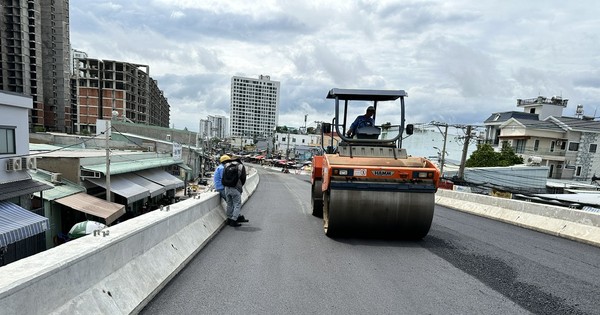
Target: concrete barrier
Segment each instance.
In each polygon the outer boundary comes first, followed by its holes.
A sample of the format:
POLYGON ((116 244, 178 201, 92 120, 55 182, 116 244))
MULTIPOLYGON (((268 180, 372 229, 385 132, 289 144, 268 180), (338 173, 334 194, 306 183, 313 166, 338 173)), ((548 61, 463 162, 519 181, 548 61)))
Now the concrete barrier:
MULTIPOLYGON (((225 218, 222 200, 217 192, 208 192, 198 196, 126 221, 104 230, 97 236, 89 235, 0 268, 0 314, 127 314, 139 312, 207 243, 224 226, 225 218)), ((259 182, 259 176, 251 167, 242 198, 244 203, 255 190, 259 182)))
POLYGON ((562 207, 509 199, 440 189, 436 195, 436 203, 446 207, 498 220, 531 229, 593 245, 600 246, 600 214, 562 207))

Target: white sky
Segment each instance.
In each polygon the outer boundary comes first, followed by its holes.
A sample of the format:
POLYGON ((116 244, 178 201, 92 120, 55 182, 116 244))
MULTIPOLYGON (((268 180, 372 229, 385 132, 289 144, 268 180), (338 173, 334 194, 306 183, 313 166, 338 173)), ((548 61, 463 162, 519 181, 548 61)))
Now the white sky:
MULTIPOLYGON (((279 111, 279 125, 298 127, 304 125, 304 115, 308 113, 308 127, 315 121, 330 121, 334 112, 333 101, 324 99, 330 88, 402 89, 408 92, 406 103, 406 123, 421 123, 433 120, 455 124, 481 124, 492 112, 518 110, 515 99, 559 95, 570 100, 564 116, 574 116, 576 104, 584 104, 585 115, 593 115, 600 104, 600 4, 592 0, 565 1, 517 0, 496 1, 470 0, 393 1, 371 0, 364 1, 338 0, 319 1, 177 0, 70 0, 70 27, 72 48, 86 52, 90 58, 116 60, 150 65, 150 73, 164 92, 171 106, 171 124, 180 129, 198 130, 198 123, 208 115, 229 115, 230 79, 235 75, 256 78, 262 73, 281 83, 281 101, 279 111)), ((378 113, 378 123, 389 121, 399 124, 398 113, 378 113)), ((350 110, 352 117, 365 111, 364 105, 350 110)))

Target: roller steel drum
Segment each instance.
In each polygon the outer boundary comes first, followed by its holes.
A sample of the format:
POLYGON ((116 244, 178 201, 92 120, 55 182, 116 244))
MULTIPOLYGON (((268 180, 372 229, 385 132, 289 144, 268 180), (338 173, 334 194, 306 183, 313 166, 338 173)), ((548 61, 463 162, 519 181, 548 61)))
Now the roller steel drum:
POLYGON ((323 215, 323 203, 322 199, 323 197, 323 193, 321 189, 322 184, 322 180, 315 180, 314 185, 313 183, 311 191, 312 209, 312 215, 318 217, 322 217, 323 215))
POLYGON ((427 235, 430 228, 434 212, 435 194, 424 192, 371 191, 349 190, 341 190, 333 189, 323 193, 323 212, 325 233, 329 236, 364 235, 406 238, 411 239, 420 239, 427 235))

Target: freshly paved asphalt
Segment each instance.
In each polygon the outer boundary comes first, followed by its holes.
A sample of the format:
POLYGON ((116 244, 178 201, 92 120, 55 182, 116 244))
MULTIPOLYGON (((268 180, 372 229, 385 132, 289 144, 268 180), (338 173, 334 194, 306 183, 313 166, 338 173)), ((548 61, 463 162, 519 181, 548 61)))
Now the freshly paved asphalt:
POLYGON ((600 248, 586 245, 436 206, 434 221, 429 235, 420 242, 368 239, 334 239, 324 236, 321 220, 311 215, 309 177, 272 171, 259 168, 260 184, 255 193, 243 207, 242 212, 251 221, 238 228, 226 227, 143 309, 142 314, 528 314, 600 314, 600 248))

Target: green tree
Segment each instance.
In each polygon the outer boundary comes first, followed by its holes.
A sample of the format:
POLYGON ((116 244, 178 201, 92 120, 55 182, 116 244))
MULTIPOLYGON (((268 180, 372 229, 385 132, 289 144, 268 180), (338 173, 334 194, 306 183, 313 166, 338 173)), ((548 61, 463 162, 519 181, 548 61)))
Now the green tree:
POLYGON ((523 159, 522 157, 517 155, 512 147, 505 140, 503 143, 502 141, 502 146, 499 158, 499 166, 511 166, 517 164, 521 164, 523 163, 523 159))
POLYGON ((502 145, 501 152, 495 152, 490 144, 480 144, 467 160, 465 164, 466 167, 487 167, 506 166, 510 166, 523 163, 523 159, 515 153, 512 147, 505 142, 502 145))
POLYGON ((466 167, 487 167, 498 166, 499 157, 499 153, 495 152, 490 144, 479 144, 476 149, 467 160, 465 164, 466 167))

